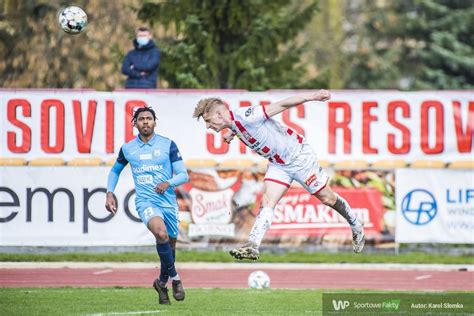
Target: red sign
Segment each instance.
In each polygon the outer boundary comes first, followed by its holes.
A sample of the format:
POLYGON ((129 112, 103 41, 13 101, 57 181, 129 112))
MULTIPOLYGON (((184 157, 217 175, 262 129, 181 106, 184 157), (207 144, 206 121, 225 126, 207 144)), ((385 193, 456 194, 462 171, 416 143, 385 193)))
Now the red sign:
MULTIPOLYGON (((286 194, 281 200, 275 209, 274 213, 273 222, 266 235, 306 235, 312 236, 323 235, 333 233, 350 233, 349 224, 338 212, 323 204, 315 197, 302 188, 290 188, 286 194)), ((346 199, 358 219, 364 222, 364 226, 366 234, 379 234, 382 230, 383 205, 381 193, 375 189, 352 189, 334 188, 334 191, 346 199)))

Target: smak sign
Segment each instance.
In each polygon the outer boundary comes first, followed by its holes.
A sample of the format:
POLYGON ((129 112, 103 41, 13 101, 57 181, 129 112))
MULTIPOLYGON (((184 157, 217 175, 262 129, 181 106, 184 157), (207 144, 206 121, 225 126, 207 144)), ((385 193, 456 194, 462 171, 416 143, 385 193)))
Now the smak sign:
MULTIPOLYGON (((275 208, 272 225, 268 231, 268 235, 322 235, 334 233, 346 233, 350 234, 350 227, 346 220, 333 209, 323 204, 315 197, 302 188, 290 188, 275 208)), ((366 234, 379 234, 382 230, 381 223, 384 209, 383 208, 380 192, 374 189, 350 189, 334 188, 335 191, 347 200, 356 216, 363 223, 366 234)))
POLYGON ((227 188, 216 191, 207 191, 195 188, 189 183, 183 184, 183 189, 189 192, 191 200, 191 213, 193 222, 189 227, 189 236, 221 236, 234 237, 235 233, 235 225, 231 223, 233 206, 232 205, 233 197, 240 187, 242 179, 238 178, 234 184, 227 188))
MULTIPOLYGON (((221 97, 232 109, 256 105, 265 106, 272 102, 304 92, 300 91, 283 91, 251 92, 226 90, 208 91, 187 91, 166 90, 142 93, 135 92, 51 91, 39 91, 29 90, 15 91, 3 90, 0 96, 0 155, 6 157, 20 156, 28 159, 45 156, 58 156, 66 159, 79 156, 95 156, 107 159, 116 155, 121 145, 133 138, 135 133, 131 123, 131 116, 135 108, 148 104, 156 110, 158 118, 157 132, 174 139, 185 158, 213 158, 217 160, 254 155, 240 142, 224 143, 222 135, 206 131, 204 124, 192 118, 194 107, 201 98, 213 96, 221 97)), ((331 100, 325 103, 310 102, 291 109, 275 117, 299 134, 304 135, 320 156, 332 161, 363 158, 369 161, 396 158, 409 161, 420 158, 449 160, 470 159, 473 153, 474 111, 474 91, 410 92, 382 91, 333 91, 331 100)))

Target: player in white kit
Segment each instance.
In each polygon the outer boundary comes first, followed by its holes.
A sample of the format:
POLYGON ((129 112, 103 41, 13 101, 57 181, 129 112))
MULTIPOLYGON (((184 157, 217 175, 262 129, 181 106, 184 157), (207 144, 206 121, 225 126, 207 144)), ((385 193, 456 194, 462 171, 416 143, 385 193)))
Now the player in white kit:
POLYGON ((363 226, 356 218, 348 203, 327 185, 329 179, 327 175, 319 164, 315 153, 302 136, 271 118, 271 117, 299 104, 311 101, 326 101, 330 99, 330 93, 326 90, 320 90, 316 92, 292 97, 264 106, 253 106, 230 111, 221 99, 215 98, 208 98, 200 100, 192 116, 198 119, 202 116, 206 124, 206 128, 219 132, 226 128, 230 129, 224 136, 224 140, 229 143, 235 135, 247 146, 270 161, 264 180, 263 195, 260 210, 250 234, 248 242, 239 248, 231 250, 230 254, 237 259, 259 259, 259 253, 258 249, 265 233, 271 225, 275 206, 287 191, 293 180, 297 181, 309 192, 314 195, 323 203, 334 209, 346 219, 352 229, 353 245, 354 252, 360 253, 364 247, 365 241, 363 226))

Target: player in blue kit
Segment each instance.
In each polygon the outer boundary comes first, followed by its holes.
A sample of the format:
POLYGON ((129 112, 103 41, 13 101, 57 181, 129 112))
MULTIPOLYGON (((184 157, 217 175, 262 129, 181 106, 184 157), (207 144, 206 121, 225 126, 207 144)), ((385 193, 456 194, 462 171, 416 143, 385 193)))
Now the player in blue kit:
POLYGON ((144 107, 136 110, 133 117, 133 123, 140 133, 136 138, 122 146, 117 159, 110 172, 108 177, 106 203, 106 209, 114 214, 117 210, 117 205, 113 193, 120 175, 126 164, 130 163, 136 191, 136 209, 142 221, 156 238, 156 248, 161 262, 160 277, 154 281, 153 286, 158 293, 160 304, 170 304, 167 286, 168 278, 172 280, 173 297, 179 301, 184 300, 185 294, 182 283, 175 267, 175 257, 176 241, 178 233, 178 206, 174 188, 188 181, 189 177, 180 153, 176 145, 172 140, 154 133, 154 129, 156 125, 156 114, 150 107, 144 107))

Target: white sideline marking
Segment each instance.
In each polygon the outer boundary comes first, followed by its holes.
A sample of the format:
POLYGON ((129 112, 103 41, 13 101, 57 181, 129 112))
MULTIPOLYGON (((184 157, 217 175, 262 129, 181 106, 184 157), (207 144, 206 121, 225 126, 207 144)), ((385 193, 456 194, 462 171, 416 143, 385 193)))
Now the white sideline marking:
MULTIPOLYGON (((260 263, 256 262, 246 263, 239 262, 217 263, 190 262, 184 263, 177 262, 177 269, 196 269, 200 270, 213 269, 252 269, 256 270, 275 269, 281 269, 334 270, 382 270, 429 271, 458 271, 462 269, 470 272, 474 271, 474 264, 419 264, 365 263, 353 264, 349 263, 329 264, 287 263, 260 263)), ((81 269, 155 269, 160 267, 155 263, 131 262, 0 262, 0 269, 59 269, 64 268, 81 269)))
POLYGON ((432 275, 420 275, 422 276, 418 276, 414 279, 417 280, 422 280, 427 279, 432 277, 432 275))
POLYGON ((106 269, 106 270, 97 271, 92 274, 97 275, 105 274, 113 272, 114 271, 110 269, 106 269))
POLYGON ((90 314, 86 314, 86 316, 97 316, 116 315, 127 315, 146 314, 151 314, 165 312, 160 310, 159 310, 156 310, 152 311, 140 311, 122 312, 116 312, 104 313, 90 314))

